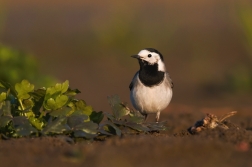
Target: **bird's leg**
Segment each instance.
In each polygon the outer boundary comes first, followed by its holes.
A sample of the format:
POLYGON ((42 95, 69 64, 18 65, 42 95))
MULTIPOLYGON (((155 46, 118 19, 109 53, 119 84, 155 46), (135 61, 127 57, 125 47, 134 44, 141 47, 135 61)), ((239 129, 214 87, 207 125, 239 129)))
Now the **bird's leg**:
POLYGON ((158 123, 160 115, 160 111, 158 111, 156 115, 156 123, 158 123))

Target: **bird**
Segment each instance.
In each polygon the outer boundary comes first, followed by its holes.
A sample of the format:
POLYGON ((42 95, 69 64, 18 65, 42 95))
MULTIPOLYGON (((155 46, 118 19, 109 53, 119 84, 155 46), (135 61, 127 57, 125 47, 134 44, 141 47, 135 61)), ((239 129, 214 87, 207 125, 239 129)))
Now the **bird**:
POLYGON ((137 54, 130 57, 132 57, 137 59, 139 63, 140 67, 139 71, 136 72, 129 86, 130 92, 130 99, 132 104, 134 108, 140 112, 144 117, 146 121, 149 114, 156 114, 156 118, 155 120, 158 124, 160 116, 160 112, 166 108, 169 104, 172 98, 173 94, 173 82, 168 73, 165 66, 164 61, 163 55, 157 50, 153 48, 146 48, 142 50, 137 54))

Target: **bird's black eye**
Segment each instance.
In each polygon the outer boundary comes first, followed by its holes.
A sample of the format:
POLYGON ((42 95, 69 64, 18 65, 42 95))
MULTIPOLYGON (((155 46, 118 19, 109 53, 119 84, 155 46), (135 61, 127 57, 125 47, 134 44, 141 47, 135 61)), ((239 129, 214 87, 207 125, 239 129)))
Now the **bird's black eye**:
POLYGON ((153 56, 150 54, 148 54, 149 59, 151 57, 153 56))

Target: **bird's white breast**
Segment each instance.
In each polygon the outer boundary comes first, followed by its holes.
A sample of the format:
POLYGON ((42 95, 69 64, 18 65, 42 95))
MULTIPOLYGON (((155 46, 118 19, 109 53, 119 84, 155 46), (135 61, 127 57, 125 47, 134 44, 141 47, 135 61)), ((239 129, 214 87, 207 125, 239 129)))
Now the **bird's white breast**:
POLYGON ((139 79, 138 75, 135 77, 136 81, 134 82, 134 86, 132 90, 130 95, 131 101, 134 107, 139 111, 144 114, 155 113, 159 112, 163 110, 167 107, 171 100, 172 96, 172 89, 170 86, 166 77, 166 75, 164 79, 161 83, 155 86, 149 87, 143 85, 139 79))

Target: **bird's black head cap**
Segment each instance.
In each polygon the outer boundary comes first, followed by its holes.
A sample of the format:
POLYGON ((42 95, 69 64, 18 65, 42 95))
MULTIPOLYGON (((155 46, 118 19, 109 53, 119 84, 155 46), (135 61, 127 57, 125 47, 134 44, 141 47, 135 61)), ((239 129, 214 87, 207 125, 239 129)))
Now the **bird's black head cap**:
POLYGON ((164 61, 163 55, 157 50, 153 48, 145 48, 145 50, 147 50, 151 52, 153 52, 159 54, 162 61, 164 61))

